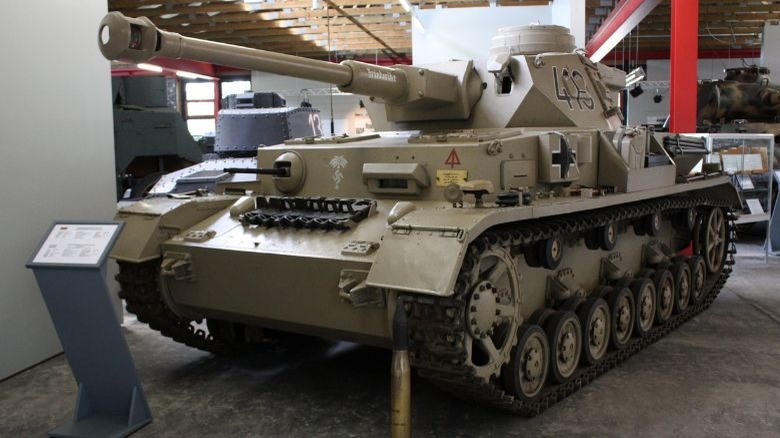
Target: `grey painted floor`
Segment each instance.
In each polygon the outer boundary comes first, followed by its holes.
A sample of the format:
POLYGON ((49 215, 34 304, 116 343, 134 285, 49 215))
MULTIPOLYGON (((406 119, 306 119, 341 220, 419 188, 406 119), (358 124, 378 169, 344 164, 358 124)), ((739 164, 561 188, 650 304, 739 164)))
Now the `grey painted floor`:
MULTIPOLYGON (((765 264, 758 244, 741 244, 735 273, 711 308, 673 333, 535 419, 516 418, 453 398, 421 379, 413 379, 413 423, 415 436, 703 436, 779 436, 780 428, 780 258, 765 264)), ((389 352, 350 344, 333 344, 311 340, 302 345, 285 344, 265 353, 236 361, 225 360, 181 346, 153 334, 143 324, 129 323, 126 332, 155 420, 135 435, 141 437, 164 436, 382 436, 388 434, 389 352)), ((63 355, 0 383, 0 437, 39 436, 68 419, 75 401, 75 386, 63 355)))

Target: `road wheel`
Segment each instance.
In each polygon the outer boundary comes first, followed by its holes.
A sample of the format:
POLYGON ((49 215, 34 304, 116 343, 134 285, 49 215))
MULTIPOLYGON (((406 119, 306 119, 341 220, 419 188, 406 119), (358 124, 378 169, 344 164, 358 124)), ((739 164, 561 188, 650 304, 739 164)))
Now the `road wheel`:
POLYGON ((550 345, 550 379, 554 382, 559 383, 563 383, 569 380, 574 374, 577 368, 580 358, 582 344, 581 340, 582 336, 581 326, 576 314, 570 311, 558 311, 545 323, 545 329, 550 345))
POLYGON ((636 309, 635 311, 636 315, 634 333, 637 336, 642 336, 649 332, 653 325, 656 309, 656 291, 653 282, 647 278, 639 278, 632 284, 631 288, 634 298, 636 309))
POLYGON ((690 300, 691 304, 696 305, 702 302, 705 294, 706 279, 707 269, 705 263, 704 258, 700 256, 694 256, 689 259, 689 263, 688 263, 691 273, 691 291, 690 300))
POLYGON ((612 347, 618 350, 625 348, 631 338, 634 327, 635 311, 635 305, 633 296, 628 288, 624 287, 623 288, 615 289, 607 295, 607 301, 610 311, 610 343, 612 347))
POLYGON ((667 268, 656 272, 653 277, 653 282, 657 293, 656 306, 656 314, 655 316, 656 324, 661 325, 667 322, 671 317, 673 311, 675 300, 675 284, 673 275, 667 268))
POLYGON ((610 333, 610 310, 606 301, 600 298, 588 298, 580 307, 578 315, 582 329, 582 361, 588 365, 596 364, 603 358, 607 351, 609 343, 610 333))
POLYGON ((539 397, 547 379, 550 358, 548 338, 540 326, 527 324, 521 326, 518 330, 516 346, 512 350, 509 364, 507 364, 502 372, 505 386, 516 398, 524 402, 533 402, 539 397))
POLYGON ((674 281, 676 293, 674 308, 675 313, 681 313, 688 307, 688 303, 690 299, 692 282, 691 279, 691 270, 687 263, 683 262, 675 262, 671 268, 671 272, 674 278, 674 281))

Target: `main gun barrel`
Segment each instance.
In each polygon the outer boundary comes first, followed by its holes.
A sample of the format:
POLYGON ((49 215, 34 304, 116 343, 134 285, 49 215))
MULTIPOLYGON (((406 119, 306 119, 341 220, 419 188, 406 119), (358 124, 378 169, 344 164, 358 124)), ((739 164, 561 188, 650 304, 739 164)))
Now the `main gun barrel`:
POLYGON ((393 100, 401 99, 407 95, 407 74, 402 70, 352 61, 346 61, 340 64, 222 43, 186 37, 177 33, 160 30, 147 17, 129 18, 118 12, 110 12, 102 20, 99 27, 98 43, 101 51, 106 58, 112 60, 122 59, 143 62, 155 57, 182 58, 250 70, 254 70, 329 83, 337 86, 345 91, 393 100))

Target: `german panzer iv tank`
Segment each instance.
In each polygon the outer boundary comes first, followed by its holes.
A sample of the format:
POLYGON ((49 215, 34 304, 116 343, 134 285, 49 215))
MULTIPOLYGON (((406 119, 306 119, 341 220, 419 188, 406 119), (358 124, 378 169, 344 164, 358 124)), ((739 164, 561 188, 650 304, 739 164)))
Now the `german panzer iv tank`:
POLYGON ((403 305, 409 319, 412 364, 420 375, 456 395, 522 415, 536 415, 680 325, 709 306, 730 274, 734 251, 731 208, 741 205, 728 177, 717 174, 689 176, 702 151, 689 138, 671 152, 645 128, 623 128, 612 92, 623 86, 624 76, 575 52, 567 29, 551 25, 500 29, 487 61, 453 61, 436 65, 383 67, 348 61, 336 64, 201 40, 159 30, 146 18, 130 19, 112 11, 100 24, 99 43, 105 57, 140 61, 155 56, 178 57, 331 82, 344 91, 366 95, 395 131, 376 135, 298 140, 257 150, 257 168, 242 171, 258 174, 255 182, 215 186, 214 193, 184 198, 152 198, 120 210, 117 217, 127 225, 112 254, 122 268, 118 277, 127 308, 164 335, 191 346, 224 354, 261 338, 262 329, 281 330, 389 347, 395 305, 403 305), (205 319, 210 333, 195 328, 205 319))

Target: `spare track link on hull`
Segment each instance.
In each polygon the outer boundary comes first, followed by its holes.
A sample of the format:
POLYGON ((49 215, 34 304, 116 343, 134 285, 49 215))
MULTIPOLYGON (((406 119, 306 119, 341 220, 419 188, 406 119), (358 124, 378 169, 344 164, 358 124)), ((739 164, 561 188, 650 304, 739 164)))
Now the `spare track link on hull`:
POLYGON ((150 328, 159 332, 164 336, 191 347, 210 352, 222 356, 231 356, 237 353, 235 348, 216 339, 205 331, 196 327, 193 322, 175 315, 165 304, 160 296, 158 283, 160 279, 160 259, 155 259, 142 263, 118 262, 120 270, 115 278, 120 284, 119 297, 125 300, 127 311, 137 316, 138 321, 148 324, 150 328))
POLYGON ((459 397, 475 401, 517 415, 533 417, 570 395, 648 346, 707 308, 716 297, 729 276, 734 262, 734 217, 725 203, 705 198, 669 198, 647 201, 585 213, 567 215, 559 218, 518 223, 514 226, 503 226, 489 230, 472 242, 463 264, 470 263, 469 257, 478 257, 479 252, 492 245, 500 245, 507 248, 530 244, 560 234, 585 231, 619 221, 641 217, 654 212, 696 207, 725 207, 728 219, 727 242, 724 249, 727 253, 721 273, 709 274, 706 283, 706 297, 697 305, 691 305, 680 314, 674 316, 664 324, 653 328, 643 337, 633 338, 623 350, 610 350, 599 363, 586 367, 580 366, 571 380, 563 384, 548 383, 541 395, 535 402, 525 403, 506 392, 499 382, 488 382, 476 376, 464 359, 468 357, 462 340, 468 335, 463 313, 468 299, 467 280, 459 277, 460 288, 456 285, 456 295, 440 298, 413 296, 406 296, 412 344, 412 365, 420 375, 446 391, 459 397))

